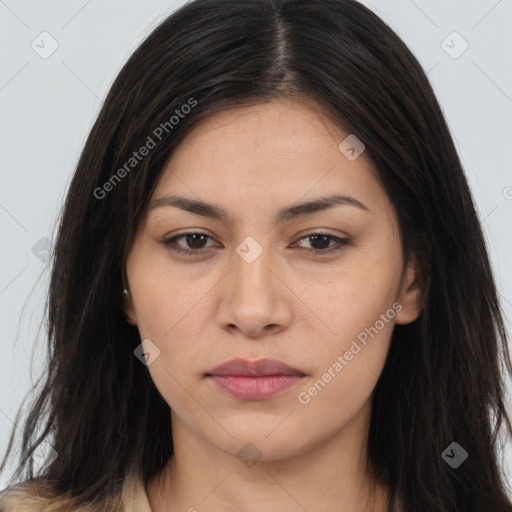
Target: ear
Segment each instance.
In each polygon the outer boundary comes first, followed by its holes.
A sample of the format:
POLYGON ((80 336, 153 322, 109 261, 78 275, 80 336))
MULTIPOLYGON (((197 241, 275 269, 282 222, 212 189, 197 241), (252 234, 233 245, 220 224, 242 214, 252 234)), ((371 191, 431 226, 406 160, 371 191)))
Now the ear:
POLYGON ((126 288, 124 293, 123 291, 123 308, 127 322, 132 325, 137 325, 136 316, 135 310, 132 302, 130 293, 126 288))
POLYGON ((422 310, 424 297, 423 298, 422 280, 420 274, 420 269, 415 258, 404 270, 402 277, 401 284, 397 301, 403 308, 395 314, 395 324, 409 324, 418 318, 422 310))

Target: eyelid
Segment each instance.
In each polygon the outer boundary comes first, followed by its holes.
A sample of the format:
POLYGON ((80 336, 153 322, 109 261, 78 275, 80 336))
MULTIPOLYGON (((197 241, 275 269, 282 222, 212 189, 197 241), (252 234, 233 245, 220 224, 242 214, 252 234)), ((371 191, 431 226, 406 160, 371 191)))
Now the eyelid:
POLYGON ((321 228, 312 228, 304 231, 305 232, 300 232, 296 235, 299 239, 307 236, 320 235, 331 236, 334 238, 347 238, 348 240, 352 236, 345 232, 338 232, 338 234, 331 233, 327 228, 325 230, 321 228))
MULTIPOLYGON (((315 230, 309 231, 304 234, 299 234, 297 240, 292 244, 295 245, 305 239, 317 236, 324 236, 334 241, 334 245, 324 249, 313 249, 298 247, 307 253, 322 257, 342 251, 345 247, 353 245, 353 241, 351 237, 347 236, 338 236, 318 228, 315 230)), ((195 250, 193 249, 185 249, 173 247, 173 244, 177 244, 176 240, 181 239, 189 235, 202 235, 212 239, 216 239, 211 234, 201 229, 192 229, 169 236, 157 241, 174 253, 194 256, 198 256, 208 252, 208 247, 195 250)))

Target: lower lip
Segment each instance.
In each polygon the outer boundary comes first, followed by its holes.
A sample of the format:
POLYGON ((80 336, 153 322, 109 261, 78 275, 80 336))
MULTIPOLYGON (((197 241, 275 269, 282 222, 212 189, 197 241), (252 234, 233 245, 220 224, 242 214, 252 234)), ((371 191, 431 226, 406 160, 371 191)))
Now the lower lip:
POLYGON ((284 375, 248 376, 233 376, 213 375, 209 378, 217 385, 219 389, 236 398, 242 400, 264 400, 270 398, 295 386, 301 381, 303 377, 299 375, 284 375))

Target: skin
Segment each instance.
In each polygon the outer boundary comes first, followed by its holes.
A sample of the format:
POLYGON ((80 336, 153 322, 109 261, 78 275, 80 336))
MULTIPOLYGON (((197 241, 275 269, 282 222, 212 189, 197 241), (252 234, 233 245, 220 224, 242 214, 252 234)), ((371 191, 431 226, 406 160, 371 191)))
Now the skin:
POLYGON ((405 324, 416 319, 421 309, 418 270, 413 261, 404 265, 397 216, 384 190, 375 178, 364 152, 351 162, 337 147, 349 135, 323 116, 319 107, 294 100, 281 100, 225 110, 202 121, 183 141, 169 160, 129 253, 126 267, 129 295, 124 299, 127 322, 138 326, 142 341, 149 338, 161 354, 147 366, 155 385, 171 408, 175 455, 164 469, 147 483, 147 493, 153 512, 174 511, 319 511, 385 511, 388 489, 369 478, 365 469, 367 434, 371 410, 371 395, 386 358, 394 323, 405 324), (307 375, 293 388, 264 401, 240 401, 219 391, 204 374, 219 364, 236 357, 249 359, 276 358, 300 370, 307 375), (396 302, 402 309, 349 361, 306 405, 297 400, 299 392, 308 390, 350 347, 359 334, 374 324, 396 302), (271 221, 277 209, 337 193, 351 196, 365 205, 369 211, 344 204, 278 224, 271 221), (216 204, 229 211, 229 222, 208 218, 169 205, 151 209, 154 200, 171 193, 216 204), (176 241, 178 248, 206 251, 199 255, 175 254, 159 240, 198 229, 212 238, 176 241), (254 238, 264 252, 249 264, 235 250, 248 235, 254 238), (319 250, 337 245, 334 239, 316 241, 306 237, 318 232, 352 240, 352 244, 323 257, 319 250), (250 465, 236 454, 250 442, 256 463, 250 465), (319 248, 317 255, 306 251, 319 248))

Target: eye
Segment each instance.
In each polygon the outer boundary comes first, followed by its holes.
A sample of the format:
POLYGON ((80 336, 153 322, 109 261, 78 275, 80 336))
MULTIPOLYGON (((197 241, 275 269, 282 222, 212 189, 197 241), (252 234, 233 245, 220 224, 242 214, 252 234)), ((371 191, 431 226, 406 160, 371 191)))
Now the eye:
MULTIPOLYGON (((190 231, 159 241, 173 252, 183 254, 196 255, 201 254, 207 251, 206 241, 213 238, 207 234, 200 232, 190 231), (181 242, 187 246, 179 245, 181 242)), ((351 239, 347 238, 342 238, 326 233, 312 233, 299 239, 299 241, 308 240, 313 246, 313 248, 303 248, 306 252, 318 255, 330 254, 341 250, 352 243, 351 239)))
POLYGON ((164 245, 174 252, 188 254, 197 254, 205 251, 204 244, 207 239, 212 237, 204 233, 198 232, 186 232, 167 239, 161 240, 164 245), (191 249, 178 245, 178 242, 183 240, 191 249))
POLYGON ((342 238, 326 233, 312 233, 302 238, 298 241, 309 240, 313 247, 313 249, 305 248, 306 252, 317 254, 330 254, 341 250, 345 247, 351 244, 351 239, 347 238, 342 238), (329 243, 334 242, 333 245, 329 243))

